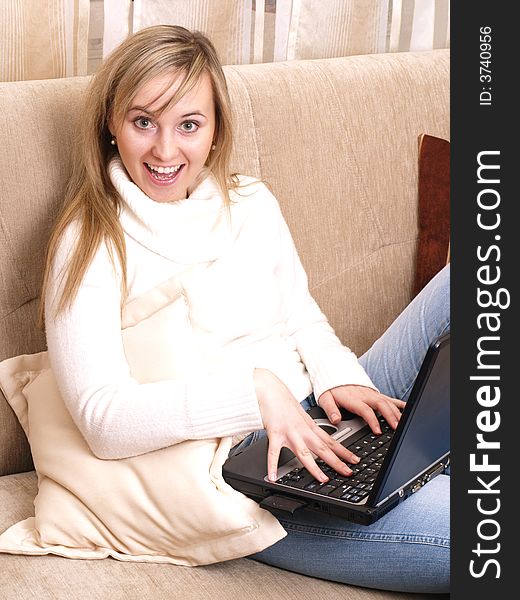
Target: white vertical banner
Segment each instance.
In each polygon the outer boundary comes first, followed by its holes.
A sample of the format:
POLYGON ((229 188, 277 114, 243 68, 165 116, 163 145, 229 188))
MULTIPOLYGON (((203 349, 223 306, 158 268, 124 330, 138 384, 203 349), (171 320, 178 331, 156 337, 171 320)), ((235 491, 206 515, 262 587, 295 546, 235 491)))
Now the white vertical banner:
POLYGON ((127 38, 129 34, 133 31, 132 23, 133 15, 133 4, 132 0, 104 0, 104 21, 103 44, 103 57, 107 56, 111 51, 127 38))
POLYGON ((253 63, 263 63, 264 47, 264 37, 265 15, 265 0, 256 0, 255 5, 254 34, 253 63))
POLYGON ((401 27, 402 0, 391 0, 391 18, 389 24, 390 31, 389 33, 389 37, 388 52, 399 52, 399 46, 401 27))
POLYGON ((412 28, 409 47, 409 51, 418 51, 431 50, 433 46, 435 19, 435 10, 436 0, 415 0, 415 4, 413 16, 412 28))
POLYGON ((287 60, 288 42, 291 20, 293 0, 277 0, 276 7, 274 54, 274 61, 283 61, 287 60))
POLYGON ((379 0, 379 13, 378 22, 376 23, 377 37, 374 49, 374 53, 383 53, 387 51, 389 39, 389 29, 388 25, 390 16, 389 13, 391 0, 379 0))

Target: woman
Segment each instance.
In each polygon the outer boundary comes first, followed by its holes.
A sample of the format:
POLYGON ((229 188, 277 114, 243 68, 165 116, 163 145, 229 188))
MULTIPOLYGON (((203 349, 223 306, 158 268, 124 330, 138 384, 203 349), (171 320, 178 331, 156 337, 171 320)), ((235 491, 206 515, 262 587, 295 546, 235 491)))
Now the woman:
MULTIPOLYGON (((186 440, 250 433, 241 443, 240 448, 265 432, 269 440, 268 477, 275 481, 280 448, 289 447, 317 480, 328 481, 312 454, 347 476, 358 458, 313 423, 304 410, 318 402, 333 423, 339 421, 339 406, 363 417, 375 433, 380 433, 377 411, 395 428, 405 399, 430 341, 449 327, 449 270, 443 270, 360 361, 342 345, 308 291, 307 279, 276 201, 261 182, 228 172, 232 140, 229 100, 224 75, 213 46, 204 36, 173 26, 158 26, 137 32, 112 53, 94 78, 86 101, 74 170, 62 215, 51 237, 45 276, 45 321, 50 361, 66 405, 92 451, 100 458, 115 459, 146 453, 186 440), (121 310, 128 303, 174 277, 181 283, 174 334, 155 341, 171 345, 176 357, 171 379, 141 385, 131 377, 121 340, 121 310)), ((296 571, 345 583, 411 591, 447 591, 449 566, 448 517, 449 477, 440 476, 422 491, 368 528, 323 515, 303 514, 282 523, 289 535, 253 558, 296 571)))

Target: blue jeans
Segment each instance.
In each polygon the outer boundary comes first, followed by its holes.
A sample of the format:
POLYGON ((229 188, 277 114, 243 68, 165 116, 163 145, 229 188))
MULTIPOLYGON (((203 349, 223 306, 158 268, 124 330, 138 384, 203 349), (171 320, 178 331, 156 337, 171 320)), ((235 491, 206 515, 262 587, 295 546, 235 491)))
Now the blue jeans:
MULTIPOLYGON (((348 584, 388 590, 425 593, 448 593, 450 570, 450 541, 449 520, 450 478, 446 475, 439 475, 418 492, 407 499, 370 526, 359 525, 328 514, 300 510, 293 516, 279 519, 288 535, 277 543, 249 558, 284 569, 315 577, 348 584)), ((377 387, 384 394, 406 400, 430 342, 436 337, 450 329, 450 270, 449 265, 436 275, 387 330, 359 360, 377 387)), ((262 431, 250 435, 235 448, 243 447, 266 433, 262 431)), ((315 401, 312 395, 301 404, 308 409, 315 401)))

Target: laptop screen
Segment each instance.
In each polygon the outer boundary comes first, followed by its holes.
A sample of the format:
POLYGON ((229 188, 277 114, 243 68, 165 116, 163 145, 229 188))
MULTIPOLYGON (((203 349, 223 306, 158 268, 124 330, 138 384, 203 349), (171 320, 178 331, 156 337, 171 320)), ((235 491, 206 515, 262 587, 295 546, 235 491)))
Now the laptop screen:
POLYGON ((425 360, 410 396, 399 426, 393 441, 396 445, 396 449, 390 453, 388 464, 384 465, 384 472, 380 474, 381 478, 378 489, 373 490, 374 500, 376 504, 412 480, 443 456, 450 451, 450 351, 449 334, 439 341, 437 353, 432 347, 428 350, 434 357, 434 362, 425 360))

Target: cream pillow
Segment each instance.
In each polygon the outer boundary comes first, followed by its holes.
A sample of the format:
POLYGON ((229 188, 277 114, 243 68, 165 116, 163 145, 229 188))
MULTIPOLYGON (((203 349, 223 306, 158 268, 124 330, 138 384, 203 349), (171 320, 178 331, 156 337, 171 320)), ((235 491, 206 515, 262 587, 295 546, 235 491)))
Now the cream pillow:
MULTIPOLYGON (((0 386, 28 437, 38 478, 38 492, 34 503, 36 515, 14 525, 0 536, 0 551, 27 554, 56 554, 72 558, 103 558, 109 556, 122 560, 165 562, 190 566, 208 564, 250 555, 272 545, 287 534, 276 518, 253 501, 232 488, 222 478, 222 468, 232 443, 231 438, 188 441, 138 456, 119 460, 100 460, 92 453, 73 421, 59 393, 48 359, 47 352, 10 358, 0 363, 0 386)), ((173 279, 171 285, 161 286, 160 294, 155 290, 130 304, 124 320, 123 341, 132 372, 141 382, 167 376, 168 360, 164 359, 165 347, 154 358, 135 351, 155 331, 167 328, 178 294, 178 287, 173 279)))
POLYGON ((231 445, 231 438, 185 442, 140 456, 119 460, 102 460, 95 457, 69 415, 59 393, 45 353, 16 357, 0 363, 0 385, 28 437, 38 478, 38 493, 35 500, 35 516, 15 524, 0 536, 0 551, 29 554, 56 554, 72 558, 103 558, 109 556, 122 560, 165 562, 184 565, 202 565, 245 556, 264 549, 287 535, 278 521, 254 502, 231 488, 222 478, 221 469, 231 445))

